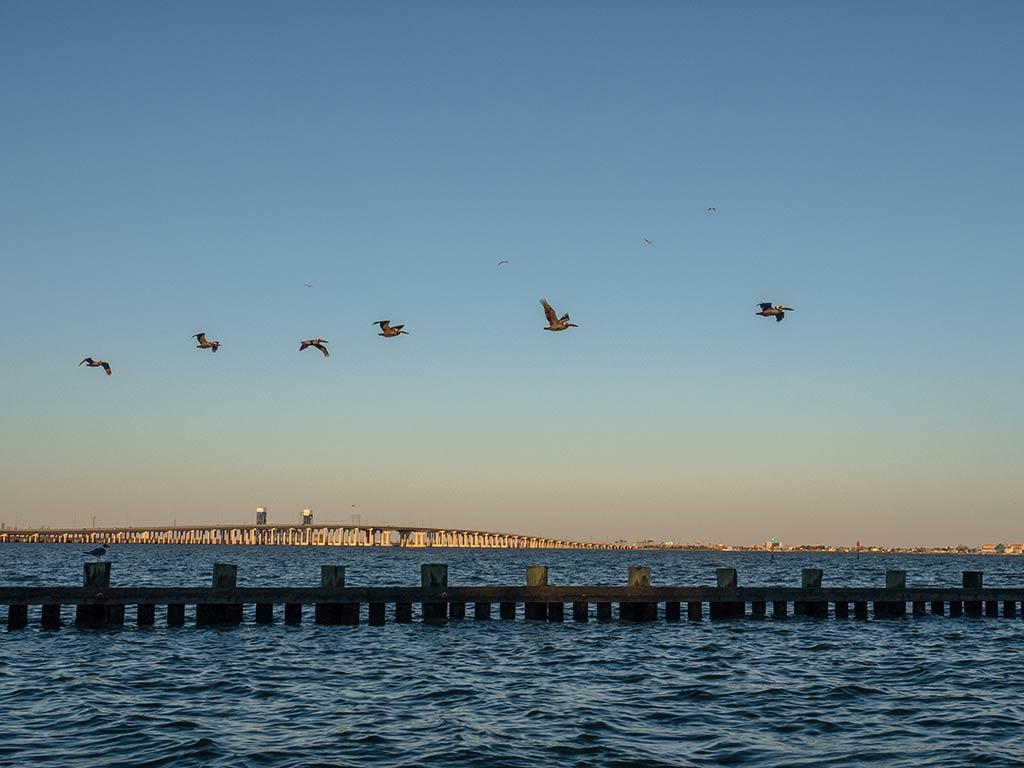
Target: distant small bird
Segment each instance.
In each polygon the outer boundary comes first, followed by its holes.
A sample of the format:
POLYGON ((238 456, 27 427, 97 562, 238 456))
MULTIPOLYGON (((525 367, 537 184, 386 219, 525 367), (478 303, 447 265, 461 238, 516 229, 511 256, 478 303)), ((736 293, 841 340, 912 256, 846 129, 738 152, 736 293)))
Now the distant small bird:
POLYGON ((506 260, 503 260, 498 262, 498 266, 502 266, 500 265, 505 264, 511 263, 510 262, 506 260))
POLYGON ((204 349, 211 349, 215 354, 221 343, 218 341, 208 341, 205 336, 205 332, 200 332, 193 335, 193 338, 197 339, 199 343, 198 343, 197 348, 204 349))
POLYGON ((766 317, 774 316, 777 322, 780 322, 784 319, 785 311, 794 311, 792 308, 780 305, 773 307, 771 302, 767 302, 763 303, 759 303, 758 305, 762 311, 754 314, 766 317))
POLYGON ((79 365, 86 364, 90 367, 102 367, 108 376, 111 375, 111 367, 107 362, 99 360, 94 360, 90 356, 81 361, 79 365))
POLYGON ((330 342, 316 337, 315 339, 301 341, 299 351, 301 351, 311 346, 317 348, 322 352, 324 357, 328 357, 329 353, 328 349, 324 345, 330 342))
POLYGON ((312 284, 306 283, 304 283, 304 286, 308 288, 315 288, 316 286, 312 284))
POLYGON ((708 213, 709 212, 716 212, 717 210, 718 209, 714 207, 711 207, 707 208, 708 213))
POLYGON ((405 325, 397 325, 392 327, 389 320, 385 320, 381 321, 376 321, 372 324, 380 326, 382 332, 377 335, 384 337, 395 337, 404 333, 408 335, 409 332, 402 330, 405 325))
POLYGON ((108 547, 105 543, 100 546, 90 550, 84 552, 84 554, 95 556, 97 560, 106 554, 108 547))
POLYGON ((554 309, 545 299, 541 299, 540 302, 544 308, 545 315, 549 325, 543 329, 551 331, 559 331, 567 329, 569 327, 578 327, 576 324, 569 322, 569 314, 567 313, 560 318, 558 318, 554 309))
POLYGON ((654 243, 650 239, 644 238, 644 243, 647 245, 651 245, 654 243))

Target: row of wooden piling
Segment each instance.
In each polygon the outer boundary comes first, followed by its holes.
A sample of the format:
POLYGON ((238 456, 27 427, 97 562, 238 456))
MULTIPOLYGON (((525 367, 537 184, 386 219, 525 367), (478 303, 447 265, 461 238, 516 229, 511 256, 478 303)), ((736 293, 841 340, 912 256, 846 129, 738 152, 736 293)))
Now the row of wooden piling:
POLYGON ((550 586, 547 566, 527 566, 524 586, 449 587, 447 564, 422 564, 420 587, 346 587, 344 565, 322 565, 320 587, 237 587, 237 565, 214 564, 211 587, 119 588, 110 586, 110 562, 85 563, 83 587, 0 587, 0 604, 8 605, 7 628, 26 627, 29 605, 41 605, 40 623, 43 628, 60 627, 62 605, 76 605, 75 624, 83 628, 124 625, 126 605, 136 604, 136 623, 141 627, 154 626, 157 605, 166 605, 167 626, 183 626, 188 605, 195 605, 195 623, 200 626, 241 624, 245 605, 254 605, 256 624, 273 624, 275 605, 283 605, 285 624, 302 624, 304 606, 312 605, 317 625, 359 625, 362 605, 366 605, 369 625, 383 625, 391 604, 395 623, 413 622, 413 606, 419 604, 423 622, 466 619, 466 605, 473 604, 473 619, 489 620, 496 602, 500 619, 516 619, 519 604, 526 620, 564 622, 566 604, 570 604, 573 621, 587 622, 594 604, 598 621, 611 620, 617 603, 619 620, 637 622, 682 620, 684 604, 688 621, 702 620, 706 602, 710 619, 767 618, 769 603, 773 619, 787 617, 791 603, 794 615, 812 618, 868 618, 871 607, 876 618, 905 617, 909 602, 912 615, 936 614, 952 616, 1017 616, 1024 588, 984 588, 982 572, 964 571, 962 587, 906 587, 906 571, 886 571, 885 587, 822 588, 822 569, 803 569, 800 586, 739 587, 735 568, 718 568, 715 586, 677 587, 652 585, 649 567, 629 567, 626 586, 550 586))

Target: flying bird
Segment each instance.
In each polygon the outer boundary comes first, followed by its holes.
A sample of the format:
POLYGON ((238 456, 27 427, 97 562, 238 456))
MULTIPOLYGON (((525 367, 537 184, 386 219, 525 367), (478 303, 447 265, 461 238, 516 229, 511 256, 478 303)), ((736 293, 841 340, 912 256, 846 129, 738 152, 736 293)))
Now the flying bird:
POLYGON ((308 288, 315 288, 315 285, 307 283, 304 283, 304 286, 308 288))
POLYGON ((329 353, 328 349, 324 345, 330 342, 316 337, 315 339, 301 341, 299 351, 301 351, 311 346, 317 348, 322 352, 324 357, 328 357, 329 353))
POLYGON ((774 316, 777 322, 780 322, 784 319, 785 311, 794 311, 792 308, 780 305, 773 307, 772 302, 767 302, 763 303, 759 303, 758 305, 762 311, 754 314, 766 317, 774 316))
POLYGON ((200 332, 192 336, 198 340, 197 348, 204 349, 211 349, 215 354, 221 343, 218 341, 208 341, 205 336, 205 332, 200 332))
POLYGON ((644 243, 647 245, 651 245, 654 243, 650 239, 644 238, 644 243))
POLYGON ((402 330, 405 325, 397 325, 392 327, 389 320, 384 320, 382 321, 376 321, 372 324, 380 326, 382 332, 377 335, 384 337, 396 337, 404 333, 405 334, 409 335, 409 332, 402 330))
POLYGON ((551 331, 559 331, 564 330, 569 327, 578 327, 576 324, 569 322, 569 314, 567 313, 560 318, 558 318, 554 309, 545 299, 541 299, 540 302, 544 308, 545 315, 549 325, 543 329, 551 331))
POLYGON ((502 266, 500 265, 505 264, 511 263, 510 262, 506 260, 503 260, 498 262, 498 266, 502 266))
POLYGON ((86 364, 90 367, 102 367, 108 376, 111 375, 111 370, 110 366, 107 362, 99 360, 95 360, 91 357, 87 357, 81 361, 79 365, 86 364))
POLYGON ((708 209, 707 207, 707 212, 716 212, 717 210, 717 208, 713 207, 709 207, 708 209))

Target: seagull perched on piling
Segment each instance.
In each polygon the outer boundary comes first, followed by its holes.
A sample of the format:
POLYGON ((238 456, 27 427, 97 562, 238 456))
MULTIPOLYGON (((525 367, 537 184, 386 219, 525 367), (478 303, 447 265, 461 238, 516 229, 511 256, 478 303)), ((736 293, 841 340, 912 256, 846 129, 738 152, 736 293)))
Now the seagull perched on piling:
POLYGON ((758 303, 758 305, 762 311, 754 314, 766 317, 774 316, 777 322, 781 322, 784 318, 785 311, 794 311, 792 308, 780 305, 773 307, 771 302, 758 303))
POLYGON ((317 348, 322 352, 324 357, 328 357, 329 353, 328 349, 324 345, 330 342, 316 337, 315 339, 301 341, 299 351, 301 351, 311 346, 317 348))
POLYGON ((554 309, 545 299, 541 299, 540 302, 544 309, 549 325, 543 329, 551 331, 561 331, 571 327, 578 327, 576 324, 569 322, 569 316, 568 312, 559 319, 554 309))
POLYGON ((205 336, 205 332, 200 332, 192 336, 198 341, 197 348, 204 349, 211 349, 215 354, 221 343, 218 341, 208 341, 205 336))
POLYGON ((84 552, 84 554, 95 556, 97 560, 106 554, 108 547, 105 543, 100 546, 90 550, 84 552))
POLYGON ((396 337, 404 333, 405 334, 409 335, 409 332, 402 330, 405 325, 397 325, 392 327, 389 320, 384 320, 382 321, 376 321, 371 324, 380 325, 381 331, 378 335, 386 338, 396 337))
POLYGON ((107 362, 100 360, 95 360, 91 357, 87 357, 81 361, 79 365, 86 364, 90 367, 102 367, 108 376, 111 375, 111 367, 107 362))

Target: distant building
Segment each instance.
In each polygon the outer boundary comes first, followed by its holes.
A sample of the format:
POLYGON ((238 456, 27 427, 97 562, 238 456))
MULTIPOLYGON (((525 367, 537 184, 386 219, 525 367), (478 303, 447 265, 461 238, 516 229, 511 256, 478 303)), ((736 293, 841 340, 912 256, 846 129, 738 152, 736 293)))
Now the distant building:
POLYGON ((256 525, 267 525, 267 511, 265 507, 256 507, 256 525))
POLYGON ((1006 545, 999 543, 993 544, 982 544, 978 551, 983 554, 1004 554, 1006 550, 1006 545))
POLYGON ((313 522, 313 509, 304 509, 302 515, 302 525, 311 525, 313 522))

